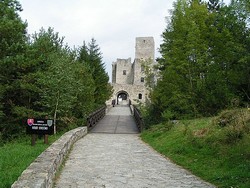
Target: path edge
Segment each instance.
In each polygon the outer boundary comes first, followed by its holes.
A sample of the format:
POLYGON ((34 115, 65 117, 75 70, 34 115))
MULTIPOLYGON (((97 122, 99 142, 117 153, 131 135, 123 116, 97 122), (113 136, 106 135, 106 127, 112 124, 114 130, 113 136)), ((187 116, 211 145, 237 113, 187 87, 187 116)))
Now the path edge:
POLYGON ((11 188, 21 188, 19 187, 28 188, 32 187, 39 188, 53 188, 53 180, 62 163, 69 152, 73 144, 78 140, 83 137, 87 134, 87 127, 80 127, 67 132, 63 135, 43 152, 33 161, 27 169, 22 172, 17 181, 12 184, 11 188))

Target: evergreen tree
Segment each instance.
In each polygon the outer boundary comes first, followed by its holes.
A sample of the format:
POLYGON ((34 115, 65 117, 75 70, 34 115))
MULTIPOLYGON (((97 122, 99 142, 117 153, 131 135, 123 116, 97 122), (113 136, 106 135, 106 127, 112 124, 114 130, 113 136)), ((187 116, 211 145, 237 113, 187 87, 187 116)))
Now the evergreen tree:
POLYGON ((96 44, 96 40, 92 38, 90 43, 86 47, 85 41, 83 45, 79 50, 78 61, 84 63, 86 67, 88 67, 89 70, 94 80, 95 85, 95 89, 94 96, 96 107, 97 107, 104 104, 106 100, 108 100, 111 94, 111 89, 109 84, 108 83, 109 79, 108 75, 105 71, 105 67, 103 62, 102 61, 102 54, 98 45, 96 44))
POLYGON ((81 54, 78 58, 75 51, 64 45, 63 38, 50 27, 46 30, 42 28, 38 33, 34 33, 29 39, 26 35, 26 30, 27 24, 21 20, 18 14, 22 9, 20 3, 15 0, 0 0, 0 67, 0 102, 0 141, 4 140, 6 141, 24 133, 25 129, 26 119, 31 117, 36 118, 44 118, 45 116, 59 120, 58 128, 67 130, 73 127, 69 125, 82 125, 88 114, 105 102, 109 97, 111 89, 108 83, 108 77, 104 70, 104 66, 99 48, 93 39, 87 48, 85 44, 81 50, 81 54), (81 62, 77 61, 81 58, 81 62))
POLYGON ((88 48, 84 40, 83 44, 84 45, 80 47, 78 51, 79 51, 78 58, 77 58, 79 62, 84 63, 82 64, 88 65, 89 59, 89 55, 88 48))
POLYGON ((25 60, 24 54, 26 50, 26 30, 27 24, 22 21, 18 14, 22 9, 20 3, 14 0, 1 0, 0 3, 0 68, 1 66, 0 73, 0 98, 1 102, 0 109, 0 130, 3 135, 3 139, 7 139, 21 131, 21 121, 22 117, 19 117, 17 108, 23 106, 22 98, 20 98, 20 91, 22 91, 21 78, 25 70, 24 62, 25 60), (8 131, 4 130, 8 129, 8 131), (18 126, 17 121, 19 124, 18 126))

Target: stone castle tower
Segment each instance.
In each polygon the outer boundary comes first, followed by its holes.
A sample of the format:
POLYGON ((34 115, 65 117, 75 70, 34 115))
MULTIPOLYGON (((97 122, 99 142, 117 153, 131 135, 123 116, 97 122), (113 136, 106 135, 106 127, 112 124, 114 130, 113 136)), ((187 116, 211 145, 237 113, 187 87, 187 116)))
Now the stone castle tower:
POLYGON ((135 54, 135 58, 132 64, 131 58, 125 59, 118 59, 112 63, 112 84, 114 91, 111 99, 106 103, 111 105, 111 101, 114 100, 116 101, 116 104, 127 104, 130 99, 132 104, 136 104, 140 102, 144 103, 147 99, 148 92, 145 86, 145 63, 151 67, 155 62, 154 60, 155 46, 153 37, 136 37, 135 54))

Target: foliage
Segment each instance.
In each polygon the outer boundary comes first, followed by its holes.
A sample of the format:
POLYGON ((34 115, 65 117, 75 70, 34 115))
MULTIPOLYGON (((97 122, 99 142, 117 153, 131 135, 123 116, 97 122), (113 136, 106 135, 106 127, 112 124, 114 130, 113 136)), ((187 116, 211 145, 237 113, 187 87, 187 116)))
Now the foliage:
POLYGON ((3 1, 0 1, 0 66, 0 98, 1 102, 0 109, 0 131, 3 139, 5 139, 9 134, 13 137, 15 137, 17 132, 21 132, 22 128, 15 123, 17 122, 21 123, 19 118, 15 114, 18 109, 14 107, 18 107, 22 108, 23 104, 19 97, 19 93, 22 92, 21 78, 24 73, 23 65, 25 61, 25 52, 27 47, 26 42, 26 30, 27 24, 23 22, 20 18, 18 14, 21 10, 21 6, 18 1, 12 0, 7 0, 3 1), (8 128, 8 134, 5 133, 8 128))
POLYGON ((79 62, 84 64, 88 69, 91 74, 95 84, 94 98, 96 107, 100 107, 99 106, 104 104, 110 97, 112 93, 110 85, 108 83, 109 78, 107 72, 106 74, 104 64, 102 61, 102 54, 99 47, 96 43, 96 41, 93 37, 87 47, 84 41, 83 46, 79 47, 78 60, 79 62))
POLYGON ((80 125, 84 125, 86 117, 89 113, 105 103, 111 93, 111 88, 108 84, 108 76, 104 69, 100 49, 93 38, 87 52, 87 63, 80 62, 76 49, 70 49, 64 42, 64 38, 59 36, 59 34, 49 27, 48 29, 41 28, 40 31, 28 36, 26 32, 27 23, 23 23, 18 14, 22 9, 20 3, 15 0, 4 0, 0 2, 1 17, 0 20, 0 64, 1 68, 0 73, 0 132, 1 130, 0 139, 2 143, 24 134, 25 130, 25 120, 30 117, 37 118, 53 118, 57 125, 58 130, 68 130, 80 125))
MULTIPOLYGON (((241 138, 234 139, 229 142, 229 138, 233 138, 229 133, 227 127, 221 127, 213 123, 218 120, 220 116, 213 118, 207 118, 188 120, 182 120, 175 124, 172 124, 172 128, 168 123, 163 123, 153 126, 149 129, 143 132, 141 136, 143 140, 150 144, 155 149, 176 163, 191 171, 191 172, 205 180, 219 187, 250 187, 250 181, 249 177, 250 167, 250 150, 249 152, 250 144, 250 132, 245 130, 245 131, 241 138)), ((247 123, 249 129, 249 111, 241 109, 237 110, 238 114, 244 114, 248 116, 248 119, 244 118, 244 122, 247 123)), ((239 134, 237 129, 230 129, 230 134, 235 135, 239 134)))
POLYGON ((168 25, 162 35, 163 41, 160 47, 161 58, 158 57, 159 79, 151 94, 151 103, 149 109, 154 109, 158 113, 148 113, 149 116, 153 116, 156 122, 163 120, 166 114, 171 114, 171 119, 176 119, 196 117, 213 115, 230 106, 232 101, 237 99, 240 106, 244 106, 249 103, 250 83, 250 50, 250 31, 248 26, 249 10, 246 2, 240 0, 234 1, 228 6, 217 0, 211 0, 207 3, 202 1, 196 0, 189 1, 183 0, 177 0, 174 4, 174 8, 171 13, 171 17, 168 21, 168 25))
POLYGON ((225 142, 228 143, 234 143, 238 141, 243 138, 245 134, 249 134, 250 132, 250 115, 249 110, 235 109, 231 110, 225 110, 220 113, 214 120, 213 122, 215 126, 218 126, 222 128, 225 133, 225 142))

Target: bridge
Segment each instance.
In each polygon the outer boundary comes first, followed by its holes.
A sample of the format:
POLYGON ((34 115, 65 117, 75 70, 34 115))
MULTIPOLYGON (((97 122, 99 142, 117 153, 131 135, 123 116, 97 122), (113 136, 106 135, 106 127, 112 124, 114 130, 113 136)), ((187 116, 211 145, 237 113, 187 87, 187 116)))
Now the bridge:
POLYGON ((162 156, 155 151, 141 140, 139 136, 139 131, 130 110, 128 106, 119 105, 110 109, 104 118, 97 123, 86 136, 76 142, 65 163, 61 171, 60 175, 55 182, 55 187, 59 188, 66 187, 83 188, 98 187, 123 188, 160 187, 214 187, 214 186, 200 179, 189 172, 171 162, 170 160, 162 156))
POLYGON ((138 128, 131 113, 131 111, 128 105, 119 105, 115 107, 111 107, 108 113, 100 120, 96 126, 91 129, 90 133, 99 133, 118 134, 138 134, 139 132, 138 128))
POLYGON ((110 109, 106 115, 104 113, 106 109, 102 108, 91 114, 87 121, 88 133, 86 127, 79 127, 68 132, 63 135, 40 155, 36 159, 26 170, 24 170, 18 180, 12 184, 11 188, 28 187, 45 188, 50 188, 54 187, 59 188, 65 187, 78 188, 87 188, 108 187, 112 188, 121 187, 127 188, 166 187, 214 187, 214 186, 200 179, 184 169, 176 165, 155 151, 140 139, 139 133, 143 126, 140 115, 135 107, 132 111, 128 105, 119 105, 110 109))

